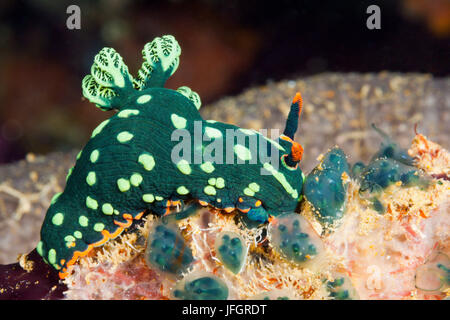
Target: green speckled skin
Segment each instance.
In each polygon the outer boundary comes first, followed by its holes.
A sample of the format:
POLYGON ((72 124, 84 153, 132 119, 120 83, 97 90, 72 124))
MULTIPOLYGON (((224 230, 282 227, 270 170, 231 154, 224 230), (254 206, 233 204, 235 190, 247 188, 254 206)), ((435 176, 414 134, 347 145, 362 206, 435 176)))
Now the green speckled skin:
MULTIPOLYGON (((269 216, 294 211, 301 196, 303 175, 296 162, 280 163, 277 169, 258 159, 256 163, 237 164, 235 160, 249 148, 249 139, 245 139, 245 145, 239 145, 234 153, 235 164, 197 163, 173 163, 172 151, 179 141, 170 139, 175 129, 185 129, 194 136, 194 120, 202 123, 202 133, 216 139, 225 139, 227 129, 239 130, 236 126, 202 119, 198 110, 201 104, 199 96, 187 87, 181 87, 177 91, 161 87, 177 68, 181 50, 173 36, 163 36, 146 45, 143 51, 144 62, 135 80, 130 74, 120 55, 110 48, 105 48, 95 57, 91 75, 86 76, 82 84, 84 96, 103 110, 117 110, 118 112, 95 129, 91 138, 78 156, 74 168, 69 172, 66 187, 63 193, 54 197, 46 215, 41 231, 41 239, 37 248, 43 259, 59 270, 61 278, 66 275, 67 267, 93 247, 101 245, 107 240, 115 237, 132 224, 132 219, 139 219, 144 211, 150 210, 159 215, 164 214, 180 200, 196 199, 221 209, 238 209, 246 213, 250 219, 266 222, 269 216), (263 167, 269 168, 270 174, 260 175, 263 167)), ((291 159, 291 147, 299 116, 298 102, 293 104, 285 133, 290 139, 266 140, 279 151, 279 156, 291 159)), ((242 130, 249 136, 261 134, 248 130, 242 130)), ((212 142, 203 142, 203 149, 212 142)), ((192 138, 192 152, 195 146, 192 138)))

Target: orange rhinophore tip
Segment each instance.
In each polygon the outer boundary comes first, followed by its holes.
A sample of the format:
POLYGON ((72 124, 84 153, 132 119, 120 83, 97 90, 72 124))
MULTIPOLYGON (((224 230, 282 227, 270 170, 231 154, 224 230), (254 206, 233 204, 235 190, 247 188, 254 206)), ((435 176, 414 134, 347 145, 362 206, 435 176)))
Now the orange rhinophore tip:
POLYGON ((303 147, 299 144, 300 143, 294 142, 291 149, 292 156, 292 160, 296 162, 300 161, 302 159, 303 153, 303 147))
POLYGON ((297 92, 292 102, 293 103, 299 103, 300 107, 302 104, 302 97, 300 93, 301 92, 297 92))
POLYGON ((298 115, 300 116, 300 115, 302 111, 303 100, 301 95, 300 92, 297 92, 294 98, 292 103, 298 103, 299 107, 298 115))
POLYGON ((294 98, 293 98, 289 113, 286 122, 285 131, 284 129, 283 135, 290 138, 292 141, 298 128, 298 124, 301 114, 303 101, 300 92, 297 92, 294 98))

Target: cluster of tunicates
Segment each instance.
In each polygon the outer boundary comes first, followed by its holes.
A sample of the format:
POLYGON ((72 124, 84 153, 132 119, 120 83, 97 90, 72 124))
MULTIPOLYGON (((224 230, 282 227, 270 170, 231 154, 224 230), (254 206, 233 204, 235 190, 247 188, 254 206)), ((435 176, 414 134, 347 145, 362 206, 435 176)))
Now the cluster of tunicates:
MULTIPOLYGON (((185 276, 194 261, 192 250, 187 244, 176 223, 171 219, 162 219, 150 229, 145 254, 145 260, 147 265, 151 268, 163 273, 168 276, 179 280, 172 294, 175 299, 199 300, 220 300, 227 299, 228 295, 228 290, 227 285, 213 274, 194 272, 185 276)), ((245 263, 245 258, 247 254, 247 248, 242 238, 238 235, 232 232, 222 232, 217 236, 216 245, 217 254, 224 266, 234 273, 239 273, 245 263)))
MULTIPOLYGON (((187 271, 194 261, 192 251, 185 241, 176 224, 167 219, 163 219, 150 230, 145 255, 145 260, 148 266, 178 279, 182 277, 183 273, 187 271)), ((212 274, 204 273, 192 273, 179 280, 172 293, 174 298, 178 299, 195 300, 220 300, 227 299, 228 295, 228 288, 224 282, 212 274)), ((220 233, 217 239, 218 250, 222 261, 231 271, 237 273, 241 269, 244 264, 246 249, 241 238, 231 233, 220 233)))
POLYGON ((381 214, 385 212, 384 207, 378 198, 379 194, 386 188, 395 183, 400 183, 404 187, 418 186, 425 189, 428 185, 428 180, 414 166, 414 159, 408 155, 407 151, 401 148, 396 144, 382 131, 373 125, 373 127, 384 139, 378 152, 372 158, 369 164, 366 166, 361 162, 355 163, 352 169, 352 174, 355 179, 359 180, 360 184, 359 194, 371 201, 373 209, 381 214))
POLYGON ((332 226, 343 217, 345 206, 347 185, 348 179, 344 179, 344 172, 348 177, 350 176, 349 167, 344 153, 340 148, 336 147, 325 154, 321 162, 306 178, 303 190, 304 195, 307 201, 311 204, 318 219, 325 229, 332 226))
POLYGON ((386 158, 382 158, 371 161, 368 166, 363 168, 359 176, 361 181, 360 191, 363 192, 369 191, 370 192, 375 192, 383 190, 392 184, 401 181, 403 186, 409 186, 418 185, 422 179, 419 172, 415 167, 406 165, 393 159, 386 158))

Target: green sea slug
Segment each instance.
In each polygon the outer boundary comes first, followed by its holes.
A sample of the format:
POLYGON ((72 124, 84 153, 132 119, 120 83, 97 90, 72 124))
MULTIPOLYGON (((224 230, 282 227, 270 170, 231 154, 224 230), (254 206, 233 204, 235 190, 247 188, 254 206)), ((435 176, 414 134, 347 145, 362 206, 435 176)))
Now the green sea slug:
MULTIPOLYGON (((61 278, 68 276, 68 267, 92 249, 119 235, 136 220, 151 212, 160 216, 168 214, 175 207, 184 208, 185 200, 193 200, 202 205, 209 205, 228 212, 239 210, 251 220, 264 223, 272 216, 293 212, 301 198, 303 179, 303 174, 298 165, 303 153, 301 145, 293 141, 302 107, 302 100, 300 94, 295 95, 284 131, 278 140, 268 139, 258 132, 216 121, 203 119, 199 112, 201 101, 198 94, 184 86, 174 90, 164 88, 165 81, 177 70, 181 48, 173 36, 167 35, 146 44, 142 52, 144 61, 135 78, 131 75, 121 56, 113 48, 104 48, 95 56, 90 75, 82 80, 83 95, 103 111, 116 110, 115 114, 103 122, 94 130, 90 139, 77 157, 76 164, 69 172, 65 189, 61 194, 55 195, 45 217, 37 250, 44 260, 58 270, 61 278)), ((162 261, 161 267, 168 267, 162 261)), ((186 257, 187 264, 191 257, 186 257)))

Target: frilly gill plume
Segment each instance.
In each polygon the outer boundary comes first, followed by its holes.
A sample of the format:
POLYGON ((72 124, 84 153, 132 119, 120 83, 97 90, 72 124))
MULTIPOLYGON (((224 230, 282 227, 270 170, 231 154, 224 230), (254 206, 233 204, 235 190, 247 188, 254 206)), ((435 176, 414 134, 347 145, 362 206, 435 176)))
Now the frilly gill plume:
MULTIPOLYGON (((114 109, 120 109, 125 99, 136 90, 140 91, 154 87, 164 87, 166 81, 177 69, 181 52, 181 48, 173 36, 169 35, 155 38, 152 42, 146 44, 142 52, 144 62, 139 70, 136 79, 131 75, 121 56, 113 48, 104 48, 95 56, 90 75, 88 75, 83 79, 82 84, 83 96, 102 110, 106 111, 114 109)), ((197 108, 200 108, 201 102, 199 96, 189 88, 185 87, 180 87, 178 91, 192 101, 197 108)))

